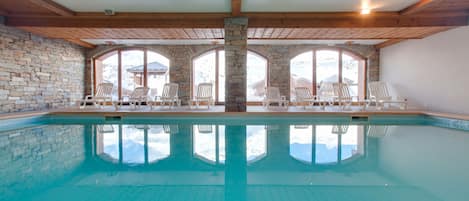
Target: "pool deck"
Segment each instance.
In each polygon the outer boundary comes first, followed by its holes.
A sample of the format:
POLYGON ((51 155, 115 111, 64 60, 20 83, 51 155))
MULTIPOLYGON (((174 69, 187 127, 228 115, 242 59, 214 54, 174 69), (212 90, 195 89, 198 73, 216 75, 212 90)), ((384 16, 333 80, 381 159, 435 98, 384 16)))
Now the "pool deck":
POLYGON ((152 115, 172 115, 176 116, 193 115, 199 115, 203 116, 210 115, 224 115, 228 116, 239 115, 274 115, 278 116, 301 115, 343 115, 358 116, 381 115, 424 115, 463 120, 469 120, 469 115, 443 113, 420 110, 416 108, 410 108, 406 110, 393 109, 381 110, 377 110, 373 107, 361 111, 359 107, 353 107, 348 110, 342 110, 337 106, 330 106, 322 110, 318 107, 307 107, 307 108, 291 106, 288 109, 272 107, 268 109, 261 106, 247 106, 247 112, 225 112, 225 106, 215 106, 208 109, 205 106, 198 109, 191 109, 186 106, 170 109, 167 107, 156 107, 152 110, 148 107, 143 107, 139 109, 135 109, 125 106, 118 110, 111 106, 107 106, 101 109, 90 106, 85 109, 80 109, 76 107, 69 108, 55 109, 41 111, 19 112, 0 114, 0 120, 30 117, 52 114, 61 115, 95 115, 114 116, 137 115, 151 116, 152 115))

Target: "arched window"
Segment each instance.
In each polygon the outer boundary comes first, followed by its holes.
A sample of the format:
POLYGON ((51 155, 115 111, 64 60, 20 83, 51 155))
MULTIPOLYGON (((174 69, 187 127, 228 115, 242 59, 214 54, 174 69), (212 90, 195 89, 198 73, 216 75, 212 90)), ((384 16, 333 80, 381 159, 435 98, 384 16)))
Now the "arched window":
POLYGON ((365 142, 364 137, 364 127, 356 125, 292 125, 290 128, 290 156, 297 160, 307 164, 325 165, 342 163, 354 158, 364 155, 365 142))
POLYGON ((115 92, 113 94, 113 98, 117 99, 123 96, 129 95, 136 87, 147 86, 151 89, 149 94, 152 96, 161 95, 162 89, 165 83, 169 82, 169 59, 155 52, 142 48, 138 49, 121 49, 112 51, 102 55, 94 59, 94 86, 100 83, 105 82, 113 83, 115 92))
POLYGON ((295 98, 295 93, 294 91, 295 87, 307 87, 311 89, 313 94, 316 95, 318 90, 319 84, 322 82, 340 82, 349 84, 351 90, 351 95, 356 96, 363 100, 365 97, 365 59, 350 52, 340 49, 317 49, 308 51, 298 55, 290 60, 290 96, 295 98))
MULTIPOLYGON (((198 84, 203 83, 211 83, 214 85, 213 92, 217 103, 221 103, 225 102, 225 51, 222 49, 215 49, 207 52, 193 59, 192 78, 192 94, 195 95, 198 84)), ((247 85, 247 102, 261 102, 265 92, 265 87, 267 83, 267 61, 265 58, 254 52, 248 50, 247 57, 247 73, 246 77, 247 85)))

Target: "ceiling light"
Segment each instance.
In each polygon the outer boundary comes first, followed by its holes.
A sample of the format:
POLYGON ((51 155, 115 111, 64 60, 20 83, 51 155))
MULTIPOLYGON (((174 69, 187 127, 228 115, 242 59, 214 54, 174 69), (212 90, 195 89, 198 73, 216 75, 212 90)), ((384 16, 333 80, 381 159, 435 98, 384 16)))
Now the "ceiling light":
POLYGON ((367 15, 371 13, 371 9, 367 8, 362 8, 360 13, 363 15, 367 15))
POLYGON ((108 16, 112 16, 115 15, 115 11, 111 9, 105 9, 104 12, 104 14, 108 16))

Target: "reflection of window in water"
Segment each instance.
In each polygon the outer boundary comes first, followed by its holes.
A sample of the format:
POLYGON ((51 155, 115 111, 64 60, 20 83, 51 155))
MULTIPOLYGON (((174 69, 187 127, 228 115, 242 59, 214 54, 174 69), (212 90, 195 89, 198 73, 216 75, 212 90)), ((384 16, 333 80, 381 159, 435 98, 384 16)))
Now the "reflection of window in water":
POLYGON ((338 135, 340 134, 333 134, 332 132, 333 126, 324 126, 320 125, 322 126, 316 126, 316 149, 315 154, 316 162, 317 164, 321 164, 336 163, 338 160, 338 135))
POLYGON ((355 156, 359 156, 364 154, 364 130, 363 126, 351 125, 324 125, 312 126, 299 125, 295 126, 290 126, 290 155, 297 160, 311 164, 313 160, 315 164, 332 164, 352 158, 355 156))
POLYGON ((265 157, 267 153, 267 134, 265 126, 246 126, 246 157, 248 163, 252 163, 257 161, 265 157))
POLYGON ((128 164, 137 164, 152 163, 170 156, 170 135, 167 131, 170 127, 166 125, 167 129, 162 125, 121 125, 123 126, 115 125, 97 125, 96 128, 97 135, 96 140, 96 146, 97 154, 103 159, 114 162, 120 162, 128 164), (119 135, 123 135, 121 137, 122 141, 119 141, 119 135), (119 152, 121 148, 122 153, 119 152))
POLYGON ((118 125, 98 125, 96 126, 97 134, 97 141, 98 141, 96 149, 97 154, 99 155, 106 160, 118 163, 119 159, 119 134, 118 125))
POLYGON ((214 164, 224 164, 225 160, 225 125, 193 125, 193 152, 196 157, 204 161, 214 164))
POLYGON ((148 162, 151 163, 165 158, 169 156, 170 154, 170 134, 166 131, 164 126, 160 125, 152 125, 149 130, 148 133, 148 162))
POLYGON ((122 147, 122 158, 123 156, 122 161, 124 163, 137 164, 142 164, 145 162, 144 143, 144 131, 143 129, 139 129, 135 127, 132 125, 123 125, 122 128, 123 128, 122 147))
POLYGON ((290 126, 290 155, 294 158, 300 161, 308 163, 311 163, 312 159, 312 134, 313 136, 312 126, 302 126, 304 125, 295 126, 291 125, 293 126, 290 126))

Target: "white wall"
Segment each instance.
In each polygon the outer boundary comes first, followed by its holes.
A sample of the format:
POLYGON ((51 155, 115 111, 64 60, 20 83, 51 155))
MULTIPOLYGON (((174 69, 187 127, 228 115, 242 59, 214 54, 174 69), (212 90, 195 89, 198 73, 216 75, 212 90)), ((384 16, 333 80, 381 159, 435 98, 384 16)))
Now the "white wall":
POLYGON ((469 25, 433 35, 423 39, 406 41, 381 49, 380 63, 380 80, 390 83, 391 87, 391 91, 399 92, 400 95, 408 99, 410 104, 429 110, 434 111, 454 113, 469 114, 469 25))

